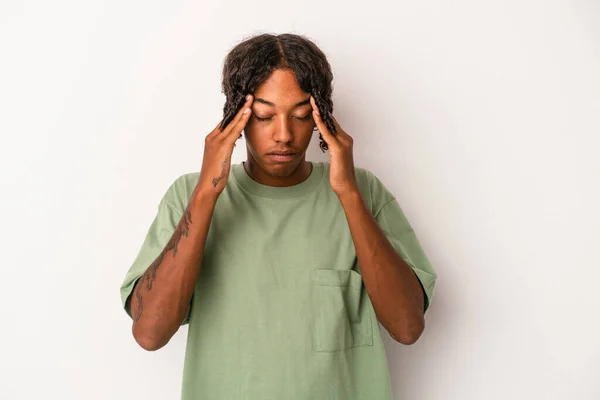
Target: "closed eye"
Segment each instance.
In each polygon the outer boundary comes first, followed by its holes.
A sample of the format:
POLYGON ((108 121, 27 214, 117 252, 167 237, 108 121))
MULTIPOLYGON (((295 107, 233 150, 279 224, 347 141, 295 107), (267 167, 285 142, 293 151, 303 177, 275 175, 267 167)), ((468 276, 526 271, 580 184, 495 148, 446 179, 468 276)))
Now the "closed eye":
MULTIPOLYGON (((259 121, 267 121, 272 119, 274 117, 260 117, 256 115, 253 116, 259 121)), ((305 116, 301 117, 293 117, 304 121, 306 120, 309 120, 311 116, 311 114, 310 113, 305 116)))
POLYGON ((266 121, 272 119, 272 117, 268 117, 262 118, 258 116, 255 115, 255 118, 259 121, 266 121))

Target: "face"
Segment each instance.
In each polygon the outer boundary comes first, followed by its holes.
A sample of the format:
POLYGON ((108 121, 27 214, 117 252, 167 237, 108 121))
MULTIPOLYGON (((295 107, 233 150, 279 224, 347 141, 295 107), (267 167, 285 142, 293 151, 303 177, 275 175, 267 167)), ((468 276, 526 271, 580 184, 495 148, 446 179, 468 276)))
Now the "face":
POLYGON ((300 88, 292 71, 288 70, 275 70, 269 78, 253 92, 254 98, 252 109, 252 115, 245 128, 248 157, 248 162, 252 167, 252 177, 261 183, 273 186, 286 186, 296 184, 298 179, 302 180, 306 178, 306 169, 305 154, 313 134, 314 123, 310 101, 310 95, 300 88), (278 155, 283 153, 294 153, 286 156, 278 155))

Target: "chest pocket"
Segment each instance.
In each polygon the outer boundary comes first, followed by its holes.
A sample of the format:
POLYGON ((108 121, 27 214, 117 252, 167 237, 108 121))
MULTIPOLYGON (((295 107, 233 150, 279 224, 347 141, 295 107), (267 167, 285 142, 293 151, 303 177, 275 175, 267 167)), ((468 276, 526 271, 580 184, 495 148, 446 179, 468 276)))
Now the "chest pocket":
POLYGON ((360 346, 369 346, 373 344, 373 333, 371 307, 369 299, 360 274, 353 270, 318 269, 314 271, 313 282, 315 293, 313 297, 316 317, 314 329, 316 348, 317 352, 329 352, 338 351, 360 346))

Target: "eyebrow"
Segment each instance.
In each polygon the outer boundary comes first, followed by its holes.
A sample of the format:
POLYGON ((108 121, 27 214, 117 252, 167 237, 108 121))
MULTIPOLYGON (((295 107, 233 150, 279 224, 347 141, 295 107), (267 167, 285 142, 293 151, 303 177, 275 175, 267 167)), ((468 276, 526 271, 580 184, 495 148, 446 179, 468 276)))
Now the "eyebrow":
MULTIPOLYGON (((254 102, 256 102, 267 105, 273 107, 275 106, 275 104, 271 102, 261 98, 258 97, 254 99, 254 102)), ((310 104, 310 98, 305 100, 304 100, 296 104, 293 108, 295 108, 308 104, 310 104)))

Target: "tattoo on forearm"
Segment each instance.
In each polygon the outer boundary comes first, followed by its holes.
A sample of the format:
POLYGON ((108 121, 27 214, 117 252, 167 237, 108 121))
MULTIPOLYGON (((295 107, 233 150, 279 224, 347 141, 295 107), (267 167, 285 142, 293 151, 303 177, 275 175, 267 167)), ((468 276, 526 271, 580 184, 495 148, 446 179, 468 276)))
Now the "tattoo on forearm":
POLYGON ((214 178, 212 182, 214 187, 216 187, 220 181, 220 180, 224 178, 226 172, 226 168, 228 160, 224 160, 223 162, 222 160, 222 168, 221 175, 218 177, 214 178))
POLYGON ((137 302, 137 311, 134 317, 135 322, 140 319, 143 309, 143 302, 142 289, 149 291, 152 289, 154 280, 155 280, 157 271, 164 259, 165 255, 168 251, 173 251, 173 257, 176 257, 178 246, 182 236, 188 236, 190 224, 192 223, 191 214, 190 210, 186 210, 171 238, 161 253, 145 272, 136 285, 134 295, 137 302))
POLYGON ((136 285, 134 293, 135 299, 137 302, 137 311, 135 315, 133 315, 133 317, 134 321, 138 321, 140 319, 143 309, 143 303, 142 299, 141 290, 142 284, 140 279, 136 285))

